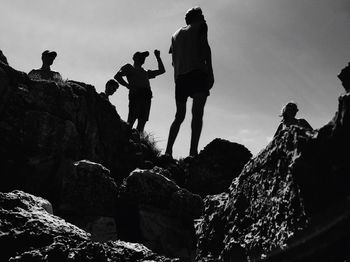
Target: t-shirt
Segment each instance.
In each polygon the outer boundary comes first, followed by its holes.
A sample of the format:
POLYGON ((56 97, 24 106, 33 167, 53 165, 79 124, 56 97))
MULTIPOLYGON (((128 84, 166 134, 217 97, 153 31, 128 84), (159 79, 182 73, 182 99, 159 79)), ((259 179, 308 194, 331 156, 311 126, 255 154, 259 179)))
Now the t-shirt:
POLYGON ((152 98, 150 83, 149 79, 155 78, 156 76, 154 72, 155 71, 149 70, 147 71, 141 67, 142 68, 135 68, 133 65, 129 64, 125 64, 119 71, 121 74, 126 76, 128 82, 130 87, 129 91, 131 95, 135 94, 146 95, 150 95, 152 98))
POLYGON ((52 71, 48 71, 40 69, 34 69, 30 71, 28 75, 30 79, 35 80, 45 80, 58 81, 62 81, 62 77, 61 76, 58 72, 52 71))
POLYGON ((204 45, 207 40, 207 30, 208 32, 207 24, 203 21, 204 22, 199 22, 188 25, 177 30, 172 37, 171 46, 169 51, 172 55, 173 66, 174 66, 175 79, 179 76, 190 72, 196 70, 207 72, 207 68, 204 56, 204 45))

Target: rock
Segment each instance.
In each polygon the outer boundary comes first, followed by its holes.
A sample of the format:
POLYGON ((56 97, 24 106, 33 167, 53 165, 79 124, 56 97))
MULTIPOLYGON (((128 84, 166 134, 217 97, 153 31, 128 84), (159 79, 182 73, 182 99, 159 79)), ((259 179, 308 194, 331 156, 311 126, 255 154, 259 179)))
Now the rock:
POLYGON ((185 186, 186 176, 186 166, 182 164, 184 163, 182 161, 176 160, 171 157, 171 156, 164 154, 157 158, 156 162, 155 160, 155 165, 164 169, 168 171, 168 173, 163 174, 168 178, 175 182, 178 186, 183 187, 185 186))
POLYGON ((110 176, 110 171, 101 165, 89 161, 83 160, 74 163, 71 171, 63 175, 60 204, 58 208, 58 213, 68 215, 80 215, 84 216, 88 215, 103 216, 114 216, 118 193, 118 188, 115 182, 110 176))
POLYGON ((163 256, 159 256, 140 244, 117 241, 102 243, 91 242, 89 234, 85 232, 77 227, 47 212, 42 206, 42 199, 20 191, 14 191, 10 193, 0 193, 0 245, 4 247, 0 253, 0 261, 7 261, 25 262, 34 261, 70 261, 74 262, 87 261, 97 261, 106 262, 110 261, 143 262, 149 261, 162 262, 175 262, 180 260, 174 259, 170 259, 163 256))
POLYGON ((89 235, 82 230, 47 212, 42 205, 43 199, 25 193, 21 191, 14 191, 10 193, 0 193, 0 214, 1 220, 0 227, 0 243, 1 247, 8 246, 0 252, 0 261, 8 261, 9 257, 14 257, 18 253, 22 253, 31 249, 37 249, 42 247, 51 245, 55 241, 55 237, 60 236, 78 241, 84 241, 89 239, 89 235))
POLYGON ((9 191, 19 189, 47 198, 55 208, 58 202, 60 177, 63 173, 57 171, 65 169, 67 163, 84 159, 101 164, 109 170, 114 180, 119 184, 134 169, 147 161, 152 161, 152 154, 142 145, 146 140, 141 140, 138 133, 133 131, 125 122, 121 120, 114 106, 100 97, 93 86, 74 81, 66 81, 59 83, 44 81, 33 81, 28 78, 27 74, 17 71, 4 63, 0 63, 0 137, 0 165, 3 171, 0 186, 1 191, 9 191))
POLYGON ((253 159, 247 163, 238 177, 234 179, 229 189, 229 195, 213 196, 205 200, 205 213, 199 227, 198 260, 212 258, 217 261, 230 261, 237 258, 237 246, 243 248, 248 260, 262 259, 269 261, 342 261, 350 256, 349 211, 346 199, 350 192, 349 187, 349 164, 345 155, 350 144, 350 114, 349 116, 350 95, 346 94, 340 97, 338 112, 330 123, 318 130, 310 131, 294 126, 282 132, 263 150, 253 159))
POLYGON ((197 225, 196 229, 196 233, 198 237, 198 245, 199 247, 197 251, 197 261, 201 261, 201 259, 206 259, 209 261, 216 261, 220 254, 224 248, 224 245, 222 237, 224 233, 224 225, 223 220, 224 212, 224 208, 227 203, 229 197, 228 193, 222 193, 217 195, 210 195, 204 198, 204 214, 197 225))
POLYGON ((189 163, 187 173, 188 173, 186 178, 185 187, 192 192, 204 196, 214 194, 218 194, 224 192, 228 192, 228 189, 233 179, 240 174, 243 167, 248 161, 252 155, 249 150, 242 145, 218 138, 211 142, 189 163))
POLYGON ((120 189, 119 208, 119 212, 117 218, 117 224, 120 234, 120 238, 127 241, 131 241, 140 242, 156 252, 172 257, 178 257, 186 261, 193 261, 195 253, 195 236, 193 220, 202 214, 203 202, 200 196, 191 193, 185 189, 181 189, 171 180, 161 174, 168 172, 160 168, 155 168, 151 170, 142 170, 138 169, 132 172, 125 180, 120 189))
POLYGON ((6 57, 3 53, 1 49, 0 52, 0 62, 4 63, 4 64, 8 65, 8 62, 6 57))
POLYGON ((95 242, 100 242, 102 243, 110 241, 115 241, 119 239, 118 231, 115 219, 114 217, 100 216, 94 216, 75 214, 68 215, 64 215, 63 217, 66 221, 75 225, 87 232, 91 235, 91 240, 95 242))
POLYGON ((117 240, 117 231, 114 217, 117 211, 116 208, 117 204, 118 188, 115 182, 110 176, 110 171, 101 165, 89 161, 83 160, 71 164, 69 169, 68 167, 62 176, 61 187, 61 194, 59 203, 55 213, 69 222, 83 229, 91 234, 91 240, 105 242, 111 240, 117 240))

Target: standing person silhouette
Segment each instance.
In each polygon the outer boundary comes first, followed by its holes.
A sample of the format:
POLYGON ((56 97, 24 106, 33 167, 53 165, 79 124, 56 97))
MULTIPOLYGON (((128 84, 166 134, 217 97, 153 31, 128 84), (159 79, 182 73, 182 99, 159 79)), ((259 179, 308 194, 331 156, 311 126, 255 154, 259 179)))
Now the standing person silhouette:
POLYGON ((43 80, 58 81, 58 82, 62 81, 62 77, 61 77, 60 73, 51 70, 51 66, 53 63, 57 55, 58 54, 54 51, 45 50, 42 54, 41 58, 42 60, 42 67, 39 69, 34 69, 29 72, 28 76, 33 80, 43 80))
POLYGON ((173 146, 179 131, 181 125, 186 115, 186 108, 187 98, 191 97, 193 100, 192 108, 191 139, 189 156, 194 156, 198 154, 198 145, 201 133, 203 122, 203 116, 205 104, 210 90, 214 83, 214 78, 212 66, 211 51, 210 47, 208 43, 207 34, 208 28, 200 7, 193 7, 186 12, 185 19, 186 25, 175 32, 171 40, 171 46, 169 51, 172 55, 172 62, 174 69, 176 110, 175 119, 171 125, 165 154, 172 156, 173 146))
POLYGON ((121 68, 114 77, 119 83, 129 89, 129 109, 128 118, 127 122, 132 128, 136 120, 138 120, 137 127, 136 129, 140 132, 143 132, 145 125, 149 118, 150 111, 151 105, 152 93, 149 79, 155 78, 157 76, 165 73, 165 69, 163 63, 161 59, 159 50, 155 50, 154 53, 158 63, 158 70, 145 70, 142 66, 149 55, 149 51, 141 52, 136 52, 133 56, 134 65, 128 64, 121 67, 121 68), (127 81, 125 81, 123 77, 126 77, 127 81))

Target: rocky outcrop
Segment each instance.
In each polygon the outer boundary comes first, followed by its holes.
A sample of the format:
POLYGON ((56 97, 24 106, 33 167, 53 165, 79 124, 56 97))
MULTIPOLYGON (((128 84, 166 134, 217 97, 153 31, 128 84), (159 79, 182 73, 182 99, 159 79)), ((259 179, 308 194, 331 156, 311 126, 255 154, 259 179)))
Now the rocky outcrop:
POLYGON ((8 62, 6 57, 3 53, 1 49, 0 52, 0 62, 4 63, 4 64, 8 65, 8 62))
POLYGON ((0 63, 0 137, 0 163, 3 171, 0 186, 0 191, 9 191, 15 189, 20 189, 49 199, 55 207, 58 203, 58 184, 62 175, 59 171, 66 168, 66 163, 84 159, 101 164, 110 170, 112 176, 118 184, 133 170, 151 157, 153 153, 147 152, 147 147, 143 146, 138 134, 131 130, 125 122, 121 120, 114 106, 99 96, 93 86, 74 81, 68 81, 60 83, 45 81, 31 81, 26 74, 15 70, 4 63, 0 63))
POLYGON ((127 241, 133 241, 142 243, 154 251, 172 257, 178 257, 186 261, 193 261, 195 252, 196 241, 195 237, 193 220, 200 217, 202 213, 203 203, 201 197, 193 194, 186 190, 179 187, 172 181, 163 175, 166 171, 160 168, 155 168, 151 170, 135 170, 125 180, 120 189, 120 201, 119 208, 120 212, 117 217, 118 227, 120 230, 120 238, 127 241))
POLYGON ((47 202, 41 198, 30 195, 20 191, 14 191, 10 193, 0 193, 0 245, 3 247, 0 253, 0 261, 7 261, 25 262, 34 261, 80 261, 102 261, 100 262, 116 261, 143 262, 141 261, 171 262, 180 261, 176 259, 171 259, 157 255, 142 245, 120 241, 111 241, 107 243, 103 243, 92 242, 89 235, 82 230, 47 212, 47 202))
POLYGON ((92 240, 103 242, 110 240, 118 240, 117 230, 114 218, 117 212, 116 208, 117 204, 118 191, 118 187, 110 175, 110 171, 101 165, 88 161, 85 160, 72 163, 68 162, 65 169, 61 171, 60 194, 58 204, 55 210, 55 214, 90 233, 92 240))
POLYGON ((60 205, 58 207, 57 212, 61 214, 80 215, 114 216, 118 193, 118 188, 115 182, 110 176, 110 171, 99 164, 84 160, 82 161, 75 162, 72 166, 71 172, 66 172, 62 178, 62 184, 60 205))
POLYGON ((253 159, 248 162, 241 173, 231 184, 229 193, 205 198, 205 214, 198 228, 199 235, 198 254, 197 259, 205 261, 232 261, 245 257, 251 259, 259 259, 263 258, 268 261, 321 261, 318 259, 334 257, 338 262, 350 257, 349 249, 350 237, 348 229, 350 219, 346 199, 349 194, 350 167, 345 153, 350 146, 350 117, 349 113, 350 96, 347 94, 340 97, 338 111, 332 121, 321 129, 311 132, 305 130, 299 127, 292 127, 282 132, 262 151, 253 159))
POLYGON ((208 144, 188 165, 185 187, 192 192, 193 192, 202 196, 217 194, 227 191, 233 179, 240 174, 241 170, 251 157, 252 155, 249 150, 242 145, 218 138, 208 144))

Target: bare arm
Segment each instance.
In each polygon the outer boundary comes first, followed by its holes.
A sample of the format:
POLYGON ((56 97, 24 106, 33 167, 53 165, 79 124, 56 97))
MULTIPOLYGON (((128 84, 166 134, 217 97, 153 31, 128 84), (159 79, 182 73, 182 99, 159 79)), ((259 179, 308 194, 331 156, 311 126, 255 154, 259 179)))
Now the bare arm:
POLYGON ((158 65, 158 69, 156 70, 151 70, 147 71, 149 72, 149 78, 153 78, 157 76, 165 73, 166 72, 165 69, 164 65, 160 56, 160 52, 159 50, 155 50, 154 53, 157 60, 158 65))
POLYGON ((211 49, 208 42, 207 33, 208 29, 206 24, 204 22, 202 29, 201 36, 202 40, 201 40, 203 47, 203 53, 205 61, 207 66, 209 77, 209 83, 211 89, 214 83, 214 77, 212 63, 212 58, 211 49))
POLYGON ((114 78, 120 85, 124 86, 128 89, 130 89, 130 87, 129 83, 125 81, 123 77, 127 76, 126 75, 127 67, 129 65, 126 65, 122 67, 117 73, 114 77, 114 78))

